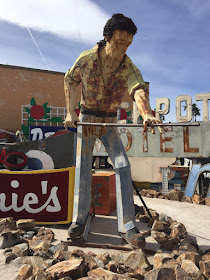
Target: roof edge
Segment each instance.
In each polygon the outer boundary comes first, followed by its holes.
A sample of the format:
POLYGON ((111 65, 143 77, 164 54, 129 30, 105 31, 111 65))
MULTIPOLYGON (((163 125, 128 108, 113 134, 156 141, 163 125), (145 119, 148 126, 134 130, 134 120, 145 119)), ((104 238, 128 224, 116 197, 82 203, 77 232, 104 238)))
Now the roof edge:
POLYGON ((33 68, 25 67, 11 65, 5 64, 0 64, 0 68, 7 68, 14 69, 25 70, 29 71, 40 72, 50 74, 65 75, 65 73, 63 72, 54 71, 50 70, 45 70, 33 68))

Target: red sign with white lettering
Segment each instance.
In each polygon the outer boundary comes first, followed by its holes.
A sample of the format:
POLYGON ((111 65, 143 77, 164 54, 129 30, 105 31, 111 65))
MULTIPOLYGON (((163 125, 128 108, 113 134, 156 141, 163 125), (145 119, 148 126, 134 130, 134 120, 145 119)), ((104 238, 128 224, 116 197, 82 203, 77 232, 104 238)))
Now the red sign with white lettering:
POLYGON ((69 222, 71 219, 73 200, 73 198, 74 166, 72 168, 48 171, 44 170, 40 171, 28 171, 24 172, 4 171, 0 171, 0 180, 1 184, 0 193, 0 217, 14 217, 15 220, 23 218, 31 218, 36 220, 34 221, 45 222, 69 222))

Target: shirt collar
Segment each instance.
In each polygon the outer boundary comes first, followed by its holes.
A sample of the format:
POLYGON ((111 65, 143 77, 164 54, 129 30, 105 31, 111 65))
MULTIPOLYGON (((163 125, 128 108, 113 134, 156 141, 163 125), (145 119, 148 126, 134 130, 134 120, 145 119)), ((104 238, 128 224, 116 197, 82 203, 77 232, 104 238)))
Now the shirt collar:
MULTIPOLYGON (((121 68, 125 63, 125 62, 127 55, 125 54, 117 69, 113 72, 111 76, 116 74, 121 68)), ((102 70, 102 66, 100 54, 100 50, 103 48, 100 49, 98 45, 97 46, 97 59, 100 69, 101 70, 102 70)), ((102 74, 102 71, 101 72, 102 74)))

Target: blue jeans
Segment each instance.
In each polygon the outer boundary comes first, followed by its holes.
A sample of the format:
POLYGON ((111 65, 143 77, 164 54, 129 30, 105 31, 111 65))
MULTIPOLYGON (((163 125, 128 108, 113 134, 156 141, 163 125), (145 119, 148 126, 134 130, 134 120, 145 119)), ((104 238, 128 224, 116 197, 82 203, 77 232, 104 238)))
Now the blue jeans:
MULTIPOLYGON (((101 139, 112 162, 115 168, 116 186, 117 213, 118 221, 118 231, 123 233, 135 227, 135 213, 133 197, 133 189, 130 168, 130 164, 121 140, 118 128, 114 127, 95 127, 79 126, 77 130, 77 141, 76 164, 75 184, 74 195, 73 217, 72 222, 75 223, 85 224, 90 209, 91 199, 92 171, 92 157, 93 149, 96 138, 101 139)), ((83 122, 101 122, 112 123, 116 122, 116 118, 103 118, 87 115, 80 114, 80 120, 83 122)))

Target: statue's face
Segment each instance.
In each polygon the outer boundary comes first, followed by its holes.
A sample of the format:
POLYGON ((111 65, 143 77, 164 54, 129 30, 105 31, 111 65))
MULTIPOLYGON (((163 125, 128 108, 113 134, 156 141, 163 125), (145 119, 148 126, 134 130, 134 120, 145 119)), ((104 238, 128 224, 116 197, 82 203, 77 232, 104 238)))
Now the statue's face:
POLYGON ((120 52, 121 54, 126 52, 127 49, 132 42, 133 38, 133 34, 126 31, 116 30, 115 30, 111 38, 110 42, 107 42, 108 45, 112 48, 114 52, 120 52))

